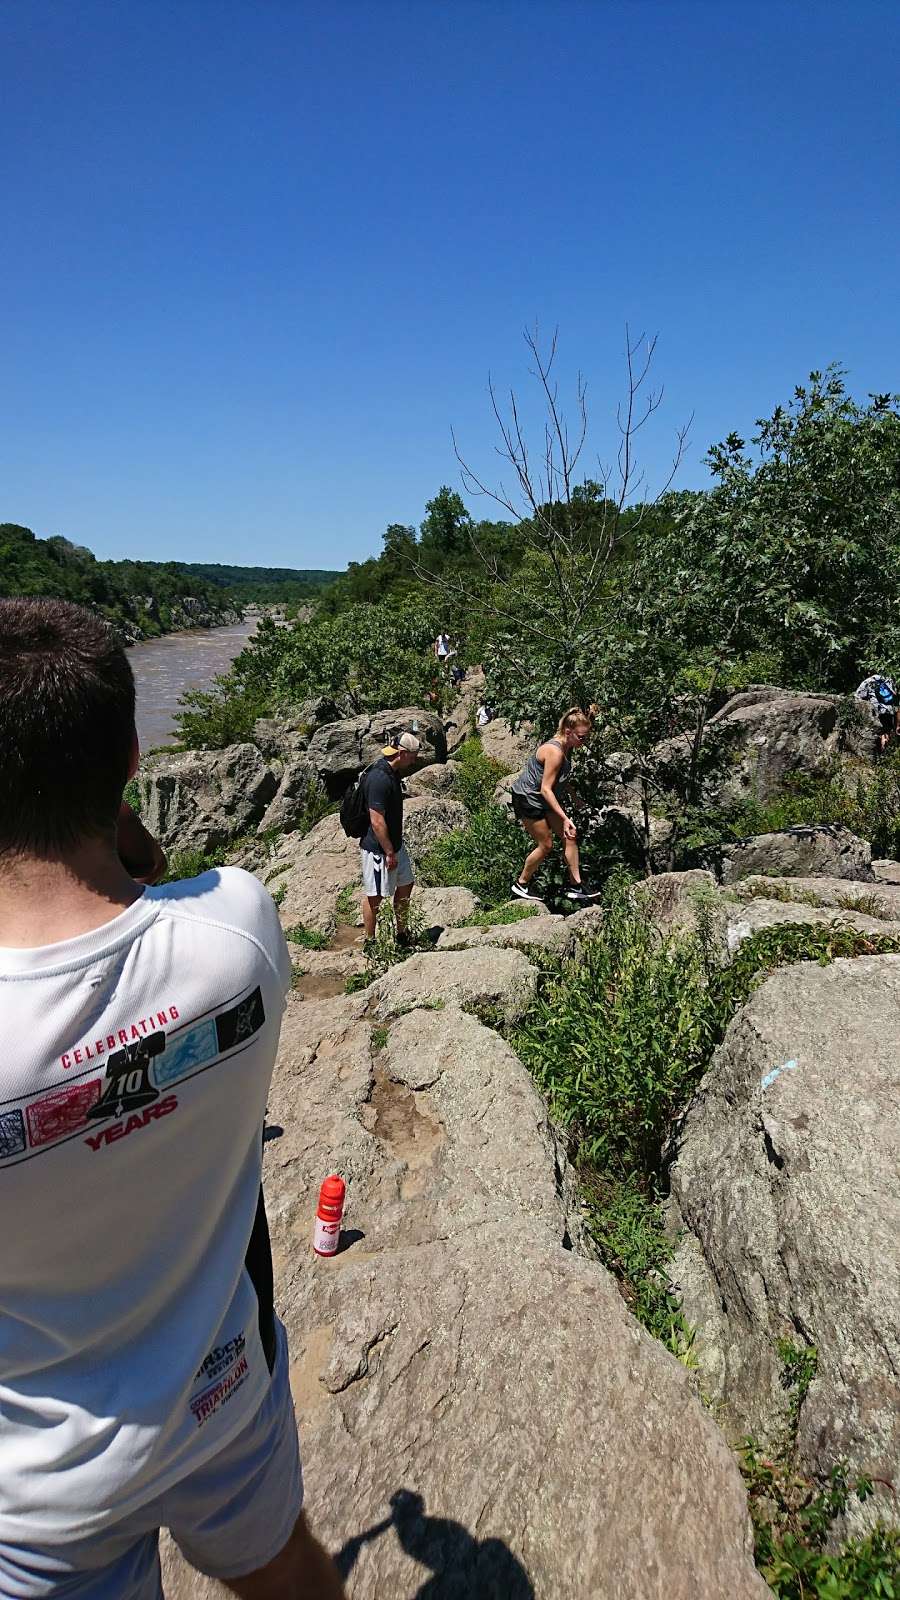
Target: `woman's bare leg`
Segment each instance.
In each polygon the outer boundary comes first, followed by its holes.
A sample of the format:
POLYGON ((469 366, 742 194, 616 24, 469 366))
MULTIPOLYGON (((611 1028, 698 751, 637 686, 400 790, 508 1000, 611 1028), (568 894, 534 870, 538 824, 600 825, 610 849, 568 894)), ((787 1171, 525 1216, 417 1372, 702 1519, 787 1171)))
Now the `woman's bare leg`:
POLYGON ((564 856, 571 881, 575 883, 581 882, 580 857, 577 839, 565 839, 563 832, 563 822, 553 814, 548 819, 550 826, 555 834, 562 840, 564 856))
POLYGON ((553 837, 546 821, 520 819, 523 827, 534 842, 534 847, 529 853, 519 876, 519 881, 523 884, 527 884, 552 851, 553 837))

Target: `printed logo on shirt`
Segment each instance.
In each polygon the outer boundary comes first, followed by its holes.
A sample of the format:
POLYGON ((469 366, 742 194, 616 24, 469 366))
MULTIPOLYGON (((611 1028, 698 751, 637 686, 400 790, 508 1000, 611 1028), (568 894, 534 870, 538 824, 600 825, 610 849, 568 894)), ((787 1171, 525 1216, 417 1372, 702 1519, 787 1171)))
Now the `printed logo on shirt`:
POLYGON ((117 1037, 125 1039, 124 1047, 108 1055, 104 1076, 72 1078, 63 1086, 12 1106, 0 1107, 0 1169, 46 1151, 79 1134, 95 1153, 127 1135, 149 1126, 178 1108, 176 1096, 162 1094, 172 1083, 183 1082, 215 1065, 218 1061, 239 1051, 263 1026, 266 1018, 260 987, 217 1014, 168 1035, 162 1028, 130 1041, 124 1029, 117 1037), (98 1122, 109 1124, 95 1133, 98 1122))
POLYGON ((197 1373, 197 1380, 211 1380, 201 1392, 192 1397, 189 1406, 200 1428, 243 1384, 249 1370, 245 1349, 246 1342, 243 1328, 235 1337, 222 1346, 216 1346, 208 1354, 197 1373))

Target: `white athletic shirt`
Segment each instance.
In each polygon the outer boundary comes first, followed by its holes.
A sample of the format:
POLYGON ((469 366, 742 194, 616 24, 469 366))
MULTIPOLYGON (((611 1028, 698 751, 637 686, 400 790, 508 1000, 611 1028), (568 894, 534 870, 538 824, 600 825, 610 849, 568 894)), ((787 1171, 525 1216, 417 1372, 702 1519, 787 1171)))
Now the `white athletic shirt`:
POLYGON ((0 1209, 0 1542, 52 1545, 91 1533, 142 1505, 209 1458, 241 1430, 261 1403, 271 1380, 260 1333, 262 1306, 245 1260, 258 1204, 264 1115, 291 965, 272 899, 253 876, 236 869, 224 869, 146 892, 132 907, 96 931, 37 950, 0 949, 0 1209))

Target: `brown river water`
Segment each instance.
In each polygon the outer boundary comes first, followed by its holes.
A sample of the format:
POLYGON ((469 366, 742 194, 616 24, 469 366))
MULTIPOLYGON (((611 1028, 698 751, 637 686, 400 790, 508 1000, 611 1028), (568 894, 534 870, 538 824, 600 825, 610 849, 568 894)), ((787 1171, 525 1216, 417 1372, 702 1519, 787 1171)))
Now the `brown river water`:
POLYGON ((173 743, 177 737, 174 720, 182 693, 189 688, 209 688, 217 674, 226 672, 255 630, 258 618, 250 618, 240 624, 213 629, 196 629, 145 641, 129 649, 128 656, 135 676, 137 700, 136 722, 141 749, 146 751, 155 746, 173 743))

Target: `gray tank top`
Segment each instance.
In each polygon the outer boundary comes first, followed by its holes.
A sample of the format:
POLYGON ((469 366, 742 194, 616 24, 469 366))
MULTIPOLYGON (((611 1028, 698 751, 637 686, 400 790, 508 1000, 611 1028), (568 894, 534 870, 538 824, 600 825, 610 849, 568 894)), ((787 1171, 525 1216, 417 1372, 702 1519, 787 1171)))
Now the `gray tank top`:
MULTIPOLYGON (((535 751, 528 759, 522 771, 511 786, 512 792, 533 800, 540 801, 540 794, 544 773, 544 765, 535 751)), ((553 787, 555 793, 564 792, 568 785, 572 769, 572 763, 559 739, 553 738, 544 742, 556 744, 563 752, 563 761, 558 775, 553 787)))

